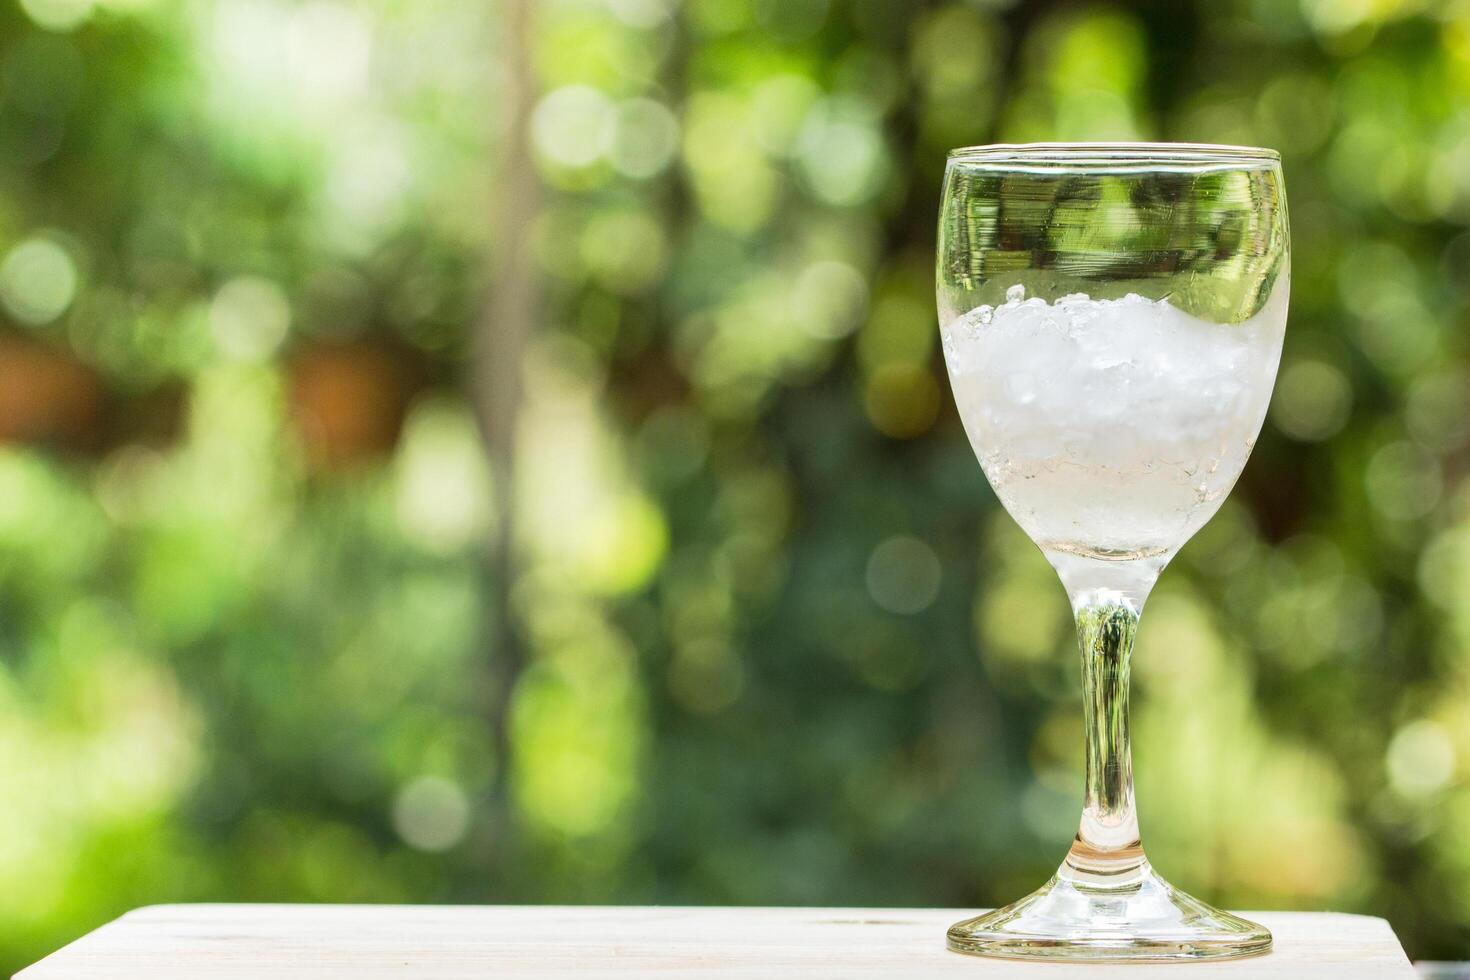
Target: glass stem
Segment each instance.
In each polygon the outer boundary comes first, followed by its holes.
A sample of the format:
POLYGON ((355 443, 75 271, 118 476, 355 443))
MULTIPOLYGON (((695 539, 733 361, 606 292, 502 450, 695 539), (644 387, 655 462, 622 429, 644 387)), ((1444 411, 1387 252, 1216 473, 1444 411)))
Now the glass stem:
POLYGON ((1128 690, 1130 655, 1138 624, 1142 597, 1135 593, 1101 587, 1072 594, 1081 655, 1086 759, 1086 777, 1084 807, 1077 836, 1058 875, 1081 885, 1097 887, 1124 887, 1138 881, 1148 870, 1138 826, 1130 747, 1128 690))

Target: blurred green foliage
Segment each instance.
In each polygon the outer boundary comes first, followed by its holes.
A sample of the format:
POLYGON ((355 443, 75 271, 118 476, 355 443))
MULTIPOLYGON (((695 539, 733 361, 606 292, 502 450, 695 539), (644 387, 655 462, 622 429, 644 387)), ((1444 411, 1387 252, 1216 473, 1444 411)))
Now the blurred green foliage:
POLYGON ((1135 663, 1135 754, 1150 855, 1183 888, 1238 908, 1327 907, 1387 914, 1414 956, 1470 957, 1470 238, 1470 6, 1414 0, 1051 3, 816 0, 544 0, 533 5, 536 103, 527 128, 545 195, 526 241, 496 235, 512 92, 502 7, 445 0, 0 0, 0 878, 0 967, 16 967, 133 905, 180 900, 687 902, 988 906, 1034 888, 1060 859, 1080 806, 1081 718, 1069 612, 1051 570, 995 504, 955 419, 934 346, 933 232, 946 149, 995 140, 1158 138, 1272 145, 1283 150, 1295 240, 1293 308, 1276 402, 1241 487, 1164 578, 1143 621, 1135 663), (463 385, 490 254, 508 245, 534 254, 541 309, 526 358, 513 481, 500 496, 463 385), (486 556, 504 544, 516 557, 508 580, 486 556), (501 671, 508 636, 524 666, 501 671))

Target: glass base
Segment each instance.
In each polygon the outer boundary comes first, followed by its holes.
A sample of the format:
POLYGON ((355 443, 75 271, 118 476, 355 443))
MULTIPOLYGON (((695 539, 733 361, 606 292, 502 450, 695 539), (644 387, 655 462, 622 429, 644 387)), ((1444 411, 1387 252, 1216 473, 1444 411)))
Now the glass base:
POLYGON ((948 948, 966 954, 1033 959, 1158 961, 1249 956, 1269 951, 1273 940, 1266 928, 1213 907, 1171 887, 1145 863, 1126 885, 1099 886, 1066 877, 1067 867, 1038 891, 1013 904, 955 924, 948 931, 948 948))

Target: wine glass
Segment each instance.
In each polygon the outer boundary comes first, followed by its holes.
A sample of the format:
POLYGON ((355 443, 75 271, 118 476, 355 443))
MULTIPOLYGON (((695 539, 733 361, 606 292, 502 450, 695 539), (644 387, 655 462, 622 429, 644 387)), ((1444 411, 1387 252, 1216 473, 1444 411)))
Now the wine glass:
POLYGON ((1140 841, 1130 755, 1128 708, 1129 657, 1141 609, 1159 574, 1182 545, 1213 516, 1243 469, 1267 410, 1283 342, 1289 290, 1288 220, 1279 157, 1273 150, 1213 145, 1121 143, 1000 145, 954 150, 947 163, 938 235, 937 295, 944 354, 961 419, 997 498, 1057 570, 1073 606, 1081 651, 1085 729, 1085 798, 1079 831, 1057 874, 1038 891, 1008 906, 959 923, 948 930, 949 947, 962 952, 1013 957, 1150 960, 1248 955, 1270 949, 1269 931, 1172 888, 1148 863, 1140 841))

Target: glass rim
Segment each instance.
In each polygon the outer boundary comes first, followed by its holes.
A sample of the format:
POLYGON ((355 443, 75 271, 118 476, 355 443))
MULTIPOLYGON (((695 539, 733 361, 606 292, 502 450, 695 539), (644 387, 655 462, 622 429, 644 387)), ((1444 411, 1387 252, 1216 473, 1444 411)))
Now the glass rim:
POLYGON ((1035 142, 1027 143, 975 145, 951 149, 948 154, 949 163, 970 163, 1016 169, 1133 169, 1153 167, 1195 169, 1249 168, 1279 165, 1281 158, 1278 150, 1262 147, 1221 144, 1162 142, 1035 142))

